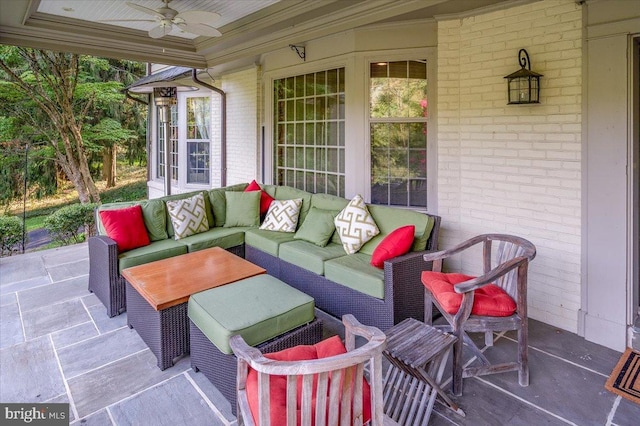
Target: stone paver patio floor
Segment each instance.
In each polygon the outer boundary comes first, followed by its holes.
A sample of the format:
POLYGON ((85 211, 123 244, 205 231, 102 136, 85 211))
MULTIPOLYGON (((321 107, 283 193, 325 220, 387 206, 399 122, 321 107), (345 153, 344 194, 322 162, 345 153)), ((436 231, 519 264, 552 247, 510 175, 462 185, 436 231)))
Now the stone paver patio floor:
MULTIPOLYGON (((69 402, 71 424, 102 425, 226 425, 237 423, 229 404, 202 374, 192 371, 188 355, 166 371, 158 370, 155 358, 135 331, 127 327, 125 314, 108 319, 105 309, 97 298, 87 291, 89 264, 86 243, 72 246, 30 253, 0 259, 0 402, 69 402)), ((640 406, 605 391, 604 383, 619 358, 620 353, 586 341, 578 336, 537 321, 530 321, 531 385, 525 388, 519 387, 515 372, 465 380, 464 395, 456 399, 466 413, 464 418, 449 412, 438 405, 430 424, 443 425, 554 424, 599 425, 637 425, 640 418, 640 406)), ((508 334, 497 338, 495 346, 485 352, 490 359, 510 358, 516 351, 513 337, 508 334)), ((318 313, 335 332, 339 323, 318 313)))

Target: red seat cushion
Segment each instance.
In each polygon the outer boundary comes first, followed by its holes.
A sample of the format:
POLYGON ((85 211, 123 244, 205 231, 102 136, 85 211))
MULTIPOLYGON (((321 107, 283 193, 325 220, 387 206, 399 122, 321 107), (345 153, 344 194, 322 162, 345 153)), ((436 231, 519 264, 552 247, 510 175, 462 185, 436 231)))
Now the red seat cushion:
POLYGON ((275 199, 268 194, 268 193, 261 189, 260 185, 254 180, 245 188, 245 192, 256 191, 261 190, 260 207, 260 215, 265 215, 267 212, 271 203, 275 199))
POLYGON ((100 218, 106 231, 108 237, 114 240, 117 244, 119 253, 150 244, 150 240, 144 223, 141 206, 136 204, 135 206, 113 210, 103 210, 99 212, 100 218))
MULTIPOLYGON (((475 277, 457 273, 444 273, 429 271, 424 271, 421 278, 423 283, 446 312, 453 314, 457 313, 460 307, 463 295, 455 292, 454 285, 474 278, 475 277)), ((500 317, 505 316, 509 316, 515 313, 517 307, 515 301, 501 288, 493 284, 489 284, 475 291, 472 313, 474 315, 500 317)))
POLYGON ((408 225, 396 229, 386 236, 375 249, 372 255, 371 264, 378 268, 384 268, 384 261, 388 260, 407 253, 411 249, 414 239, 415 229, 415 225, 408 225))
MULTIPOLYGON (((278 352, 263 355, 268 358, 280 361, 299 361, 326 358, 346 353, 346 349, 338 336, 333 336, 314 345, 301 345, 278 352)), ((286 376, 270 376, 270 393, 271 425, 286 425, 286 376)), ((258 420, 259 407, 258 396, 258 373, 250 367, 246 384, 246 390, 249 404, 255 423, 259 424, 258 420)), ((370 390, 369 383, 363 378, 363 400, 364 424, 371 419, 370 390)), ((297 380, 297 425, 301 423, 302 375, 297 380)), ((312 396, 312 426, 314 423, 317 380, 317 375, 315 375, 312 396)), ((327 393, 327 404, 329 400, 328 394, 330 387, 331 376, 329 382, 327 393)), ((327 414, 332 407, 327 406, 327 414)))

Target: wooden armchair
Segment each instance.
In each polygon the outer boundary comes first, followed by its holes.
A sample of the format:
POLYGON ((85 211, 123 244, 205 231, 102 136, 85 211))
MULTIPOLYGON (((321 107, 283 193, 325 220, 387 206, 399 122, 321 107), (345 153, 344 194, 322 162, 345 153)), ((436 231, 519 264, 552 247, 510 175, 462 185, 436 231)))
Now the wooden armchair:
POLYGON ((462 395, 462 378, 511 371, 518 371, 519 382, 520 386, 528 386, 529 380, 528 357, 527 294, 527 275, 529 262, 534 259, 536 252, 535 246, 527 240, 516 236, 497 234, 487 234, 474 237, 450 249, 424 255, 424 261, 433 262, 432 271, 423 271, 422 280, 425 287, 425 322, 431 324, 432 314, 432 305, 435 305, 450 325, 443 327, 446 331, 452 332, 458 339, 453 347, 453 371, 452 392, 456 395, 462 395), (469 332, 485 332, 485 345, 493 346, 493 331, 499 332, 517 329, 518 351, 518 358, 516 362, 491 364, 467 334, 469 332), (474 277, 456 273, 442 274, 442 261, 478 244, 482 244, 483 260, 483 276, 474 277), (480 362, 480 366, 463 367, 462 350, 464 344, 469 348, 480 362))
POLYGON ((371 426, 383 425, 382 364, 382 352, 386 346, 386 337, 379 329, 360 324, 351 314, 342 316, 346 332, 344 346, 337 335, 312 346, 299 346, 279 352, 264 355, 257 349, 247 345, 241 336, 237 335, 230 338, 230 345, 238 360, 237 391, 237 402, 238 424, 258 425, 335 425, 339 424, 361 425, 371 419, 371 426), (368 342, 362 346, 355 348, 355 336, 363 336, 368 342), (368 372, 368 380, 364 378, 365 368, 368 372))

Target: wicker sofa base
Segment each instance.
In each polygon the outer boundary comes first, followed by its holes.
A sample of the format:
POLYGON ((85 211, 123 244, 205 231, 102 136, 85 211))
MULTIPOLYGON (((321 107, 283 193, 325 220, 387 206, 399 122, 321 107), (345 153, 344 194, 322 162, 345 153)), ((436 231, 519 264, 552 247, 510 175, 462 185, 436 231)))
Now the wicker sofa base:
MULTIPOLYGON (((236 415, 236 389, 237 367, 236 357, 232 354, 225 354, 220 351, 193 322, 189 320, 190 336, 191 365, 195 372, 200 371, 222 394, 230 402, 233 415, 236 415)), ((257 347, 264 353, 274 352, 300 345, 312 345, 322 340, 322 323, 317 319, 311 322, 261 344, 257 347)))
POLYGON ((317 308, 337 318, 341 318, 345 314, 353 314, 361 323, 379 328, 383 331, 407 318, 424 319, 424 292, 420 277, 422 271, 431 269, 431 263, 422 259, 423 252, 416 252, 397 257, 385 263, 384 270, 385 277, 384 300, 329 280, 323 276, 287 262, 247 245, 246 250, 247 256, 251 255, 251 262, 269 270, 278 271, 279 275, 271 274, 291 286, 313 297, 317 308))

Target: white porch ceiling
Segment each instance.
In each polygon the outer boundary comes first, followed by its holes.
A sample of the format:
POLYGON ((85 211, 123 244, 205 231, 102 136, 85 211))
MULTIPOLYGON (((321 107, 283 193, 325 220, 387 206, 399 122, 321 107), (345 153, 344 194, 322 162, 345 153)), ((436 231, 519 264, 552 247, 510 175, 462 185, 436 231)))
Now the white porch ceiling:
MULTIPOLYGON (((5 44, 120 58, 196 68, 218 67, 224 64, 235 66, 257 62, 263 53, 313 39, 376 23, 432 18, 439 15, 456 14, 463 16, 473 10, 501 7, 505 4, 522 3, 537 0, 172 0, 168 6, 178 11, 199 10, 219 13, 222 18, 212 25, 222 33, 221 37, 198 37, 175 30, 165 37, 153 39, 146 33, 157 23, 133 22, 99 22, 114 19, 149 19, 149 15, 128 7, 125 0, 0 0, 0 43, 5 44)), ((151 9, 157 9, 163 6, 162 0, 128 0, 151 9)))
MULTIPOLYGON (((91 22, 99 22, 107 20, 153 20, 153 17, 128 6, 128 2, 134 3, 147 8, 155 10, 164 6, 164 0, 40 0, 36 12, 57 16, 91 22)), ((236 1, 202 0, 171 0, 168 6, 179 12, 190 11, 194 10, 198 11, 215 12, 221 15, 221 19, 209 25, 216 27, 222 27, 278 2, 280 0, 244 0, 236 1)), ((126 22, 111 22, 107 24, 147 32, 152 28, 156 26, 156 22, 126 22)), ((174 27, 171 36, 189 39, 196 39, 196 35, 185 33, 174 27)))

